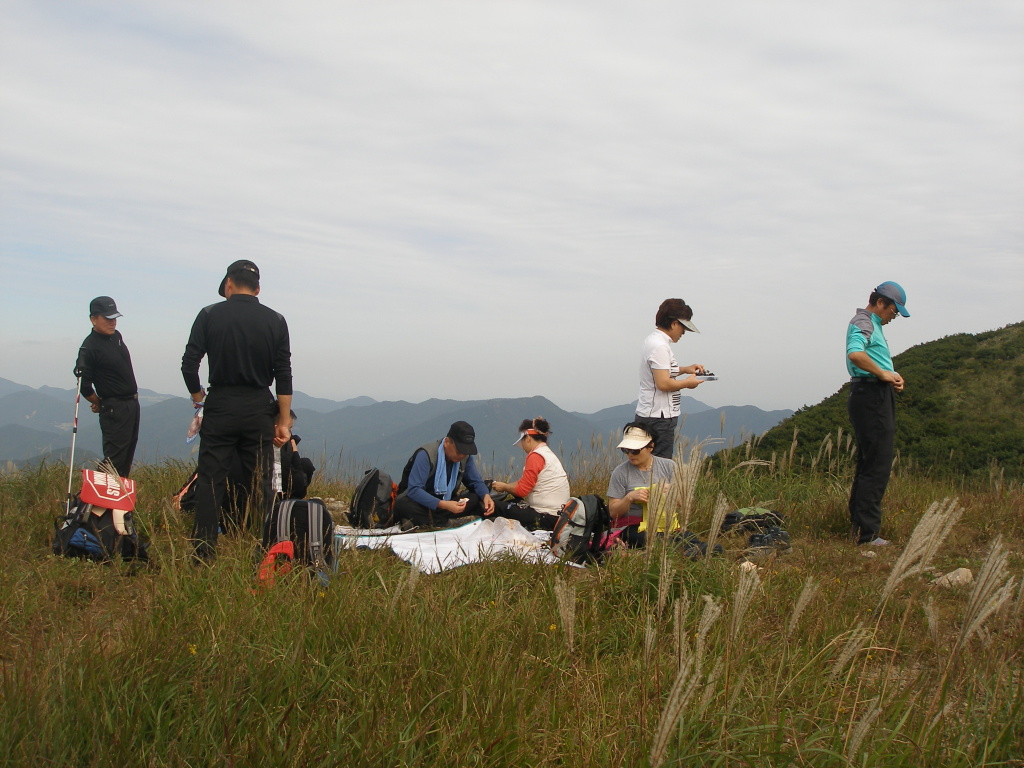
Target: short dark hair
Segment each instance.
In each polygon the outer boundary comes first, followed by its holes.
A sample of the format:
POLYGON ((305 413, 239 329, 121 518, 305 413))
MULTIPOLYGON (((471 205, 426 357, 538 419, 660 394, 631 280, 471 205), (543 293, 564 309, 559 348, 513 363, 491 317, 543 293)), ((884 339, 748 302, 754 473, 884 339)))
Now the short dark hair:
POLYGON ((231 279, 235 286, 242 288, 246 290, 255 291, 260 287, 259 278, 251 270, 245 269, 237 269, 227 273, 227 277, 231 279))
POLYGON ((669 298, 662 302, 658 310, 656 317, 656 327, 666 330, 670 328, 673 321, 679 318, 687 320, 692 319, 693 313, 692 309, 681 298, 669 298))
POLYGON ((869 306, 875 306, 878 300, 885 300, 886 304, 886 307, 897 304, 894 300, 889 297, 875 291, 872 291, 869 297, 869 301, 868 302, 869 306))
POLYGON ((531 437, 541 442, 547 442, 548 436, 551 431, 549 422, 542 417, 537 417, 533 419, 524 419, 519 426, 519 432, 524 433, 530 429, 535 430, 541 434, 531 435, 531 437))

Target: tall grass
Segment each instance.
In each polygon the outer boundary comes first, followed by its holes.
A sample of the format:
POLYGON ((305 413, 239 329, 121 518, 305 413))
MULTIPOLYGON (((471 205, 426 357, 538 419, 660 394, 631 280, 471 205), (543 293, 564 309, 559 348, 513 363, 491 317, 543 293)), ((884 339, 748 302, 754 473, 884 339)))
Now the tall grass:
MULTIPOLYGON (((997 477, 971 486, 919 478, 898 466, 886 498, 885 533, 896 545, 870 559, 848 541, 845 502, 851 468, 844 434, 823 444, 814 466, 793 466, 790 451, 766 464, 752 463, 746 443, 706 461, 701 453, 681 452, 677 469, 690 479, 665 506, 695 530, 715 534, 727 555, 693 561, 660 542, 647 553, 614 554, 600 569, 531 565, 507 559, 425 577, 384 551, 344 550, 331 585, 325 589, 296 572, 265 591, 253 590, 252 536, 223 537, 216 566, 194 570, 185 556, 184 536, 191 523, 167 503, 184 477, 175 464, 139 468, 139 524, 152 543, 155 565, 144 570, 58 559, 48 554, 52 522, 62 503, 68 474, 59 464, 0 477, 0 668, 0 755, 11 765, 525 766, 798 765, 827 766, 1018 766, 1024 753, 1022 491, 997 477), (717 532, 724 510, 756 503, 785 513, 795 551, 758 567, 736 567, 745 543, 740 535, 717 532), (959 591, 930 587, 933 576, 961 565, 976 571, 975 585, 959 591)), ((592 455, 582 446, 571 471, 574 493, 603 492, 616 457, 602 441, 592 455)), ((311 492, 343 500, 352 486, 320 477, 311 492)))

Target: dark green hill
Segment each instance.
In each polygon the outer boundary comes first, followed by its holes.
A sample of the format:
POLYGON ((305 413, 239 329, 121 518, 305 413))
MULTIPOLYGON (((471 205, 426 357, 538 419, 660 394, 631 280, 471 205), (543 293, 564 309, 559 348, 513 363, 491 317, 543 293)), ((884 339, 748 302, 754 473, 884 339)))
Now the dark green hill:
MULTIPOLYGON (((928 470, 968 474, 986 472, 994 459, 1010 478, 1024 478, 1024 323, 1016 323, 997 330, 978 334, 958 334, 912 347, 894 358, 895 369, 906 379, 905 391, 897 397, 897 425, 896 446, 902 461, 910 459, 917 465, 928 470)), ((798 429, 797 461, 810 462, 827 434, 835 436, 840 426, 846 434, 851 431, 847 411, 848 383, 835 394, 814 406, 802 408, 763 436, 759 451, 764 456, 790 450, 794 428, 798 429)))

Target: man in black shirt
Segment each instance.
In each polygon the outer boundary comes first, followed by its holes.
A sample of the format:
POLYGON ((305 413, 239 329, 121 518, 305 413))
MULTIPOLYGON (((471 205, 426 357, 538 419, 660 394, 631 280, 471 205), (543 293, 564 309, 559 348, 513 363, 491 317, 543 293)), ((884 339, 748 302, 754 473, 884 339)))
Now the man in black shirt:
POLYGON ((240 260, 230 265, 218 291, 228 300, 203 308, 195 319, 182 361, 182 375, 194 402, 205 403, 197 470, 196 509, 193 533, 196 559, 211 563, 215 556, 218 531, 218 514, 225 489, 225 479, 236 452, 248 477, 254 475, 252 489, 261 488, 260 509, 265 515, 273 507, 273 445, 281 446, 290 440, 290 414, 292 391, 289 331, 284 317, 258 302, 259 270, 250 260, 240 260), (203 356, 208 357, 210 390, 208 396, 200 384, 199 367, 203 356), (271 382, 276 382, 277 403, 269 389, 271 382))
POLYGON ((113 299, 101 295, 90 302, 90 319, 93 329, 80 348, 74 374, 80 378, 79 392, 90 402, 92 411, 99 414, 104 456, 112 462, 121 477, 129 476, 139 436, 140 409, 138 399, 138 390, 129 352, 120 333, 116 329, 116 319, 121 316, 113 299))

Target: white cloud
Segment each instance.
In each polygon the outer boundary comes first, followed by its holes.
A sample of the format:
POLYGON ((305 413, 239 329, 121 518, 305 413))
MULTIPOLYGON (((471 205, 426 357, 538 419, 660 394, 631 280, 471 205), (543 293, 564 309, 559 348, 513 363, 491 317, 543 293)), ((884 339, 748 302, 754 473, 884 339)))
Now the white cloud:
MULTIPOLYGON (((87 331, 82 308, 93 294, 110 293, 126 306, 123 327, 144 387, 181 392, 178 364, 192 319, 234 258, 253 257, 264 273, 263 300, 286 314, 292 329, 297 388, 319 395, 410 399, 544 394, 568 408, 597 408, 635 397, 636 353, 661 298, 681 295, 693 305, 703 334, 682 340, 679 357, 696 356, 723 376, 697 394, 711 402, 794 408, 834 392, 844 377, 841 348, 845 322, 877 281, 896 278, 907 287, 913 318, 889 329, 894 350, 960 330, 979 331, 1021 319, 1024 180, 1022 14, 1016 4, 746 3, 728 6, 586 3, 152 3, 146 4, 11 2, 3 10, 0 146, 0 261, 11 292, 4 311, 17 316, 44 302, 46 319, 0 340, 0 356, 31 338, 62 338, 87 331)), ((35 357, 22 374, 28 384, 66 368, 35 357)))

